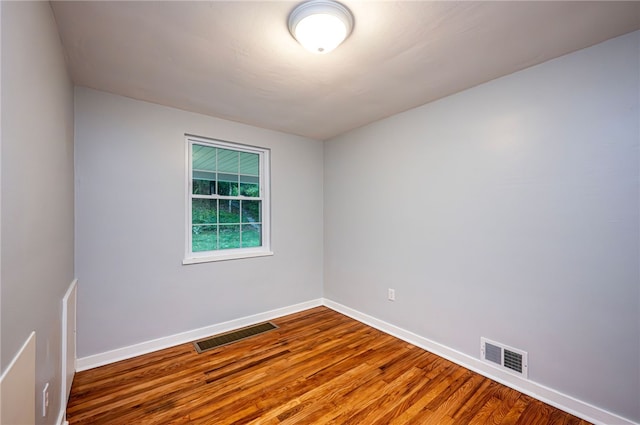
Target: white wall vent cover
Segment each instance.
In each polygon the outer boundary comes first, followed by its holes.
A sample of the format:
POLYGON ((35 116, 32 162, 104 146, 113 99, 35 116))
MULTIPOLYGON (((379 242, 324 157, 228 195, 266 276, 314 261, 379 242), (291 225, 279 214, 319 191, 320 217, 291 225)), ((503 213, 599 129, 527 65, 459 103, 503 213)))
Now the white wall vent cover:
POLYGON ((481 337, 481 359, 490 364, 499 368, 527 379, 528 375, 528 367, 527 352, 504 345, 481 337))

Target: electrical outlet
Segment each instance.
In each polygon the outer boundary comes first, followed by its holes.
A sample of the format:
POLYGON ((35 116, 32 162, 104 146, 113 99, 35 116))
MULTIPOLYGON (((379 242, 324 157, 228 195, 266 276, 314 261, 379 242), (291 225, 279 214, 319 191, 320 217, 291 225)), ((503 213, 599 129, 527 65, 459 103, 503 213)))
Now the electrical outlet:
POLYGON ((388 290, 388 300, 393 301, 395 301, 395 290, 390 288, 388 290))
POLYGON ((49 403, 49 383, 46 383, 43 389, 42 394, 42 417, 46 417, 48 413, 49 403))

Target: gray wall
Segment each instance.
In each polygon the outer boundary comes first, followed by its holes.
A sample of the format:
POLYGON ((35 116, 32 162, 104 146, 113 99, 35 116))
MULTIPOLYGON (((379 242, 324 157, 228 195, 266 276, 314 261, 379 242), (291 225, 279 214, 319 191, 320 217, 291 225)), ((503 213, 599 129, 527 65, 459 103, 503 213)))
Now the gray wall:
MULTIPOLYGON (((2 138, 1 263, 1 367, 4 372, 32 330, 36 330, 37 350, 36 390, 37 406, 41 406, 40 391, 46 381, 50 382, 50 410, 48 422, 52 421, 60 405, 61 329, 61 299, 74 277, 74 256, 73 125, 73 89, 68 77, 53 15, 48 2, 2 2, 2 138)), ((38 423, 44 423, 40 415, 36 414, 38 423)))
POLYGON ((83 357, 322 297, 323 249, 323 144, 319 142, 82 88, 76 88, 76 270, 78 281, 78 357, 83 357), (272 247, 275 256, 189 265, 183 266, 185 227, 185 133, 271 148, 272 247))
POLYGON ((491 82, 367 126, 325 143, 325 297, 413 332, 478 359, 481 335, 529 352, 529 379, 639 422, 640 418, 640 395, 639 156, 639 61, 640 33, 636 32, 491 82), (387 288, 395 288, 397 301, 386 301, 387 288))

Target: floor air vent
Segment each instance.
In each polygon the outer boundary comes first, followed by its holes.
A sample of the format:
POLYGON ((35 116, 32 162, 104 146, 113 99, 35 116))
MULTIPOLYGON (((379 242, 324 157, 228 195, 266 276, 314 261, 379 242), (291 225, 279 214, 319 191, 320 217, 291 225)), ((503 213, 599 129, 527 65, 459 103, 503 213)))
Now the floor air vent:
POLYGON ((509 347, 503 344, 497 343, 482 337, 481 340, 481 358, 485 361, 494 365, 495 366, 522 377, 526 379, 528 375, 527 352, 509 347))
POLYGON ((197 341, 194 344, 197 352, 200 353, 229 344, 260 334, 279 328, 276 325, 270 322, 265 322, 236 330, 213 336, 203 340, 197 341))

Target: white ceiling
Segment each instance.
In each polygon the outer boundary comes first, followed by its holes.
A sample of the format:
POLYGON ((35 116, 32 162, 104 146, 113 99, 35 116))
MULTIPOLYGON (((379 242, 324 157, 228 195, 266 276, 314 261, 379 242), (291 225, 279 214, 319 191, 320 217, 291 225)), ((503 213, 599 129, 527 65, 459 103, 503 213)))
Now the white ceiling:
POLYGON ((492 2, 366 1, 344 0, 355 16, 355 27, 351 36, 331 54, 317 55, 307 52, 290 36, 287 26, 288 15, 297 3, 284 1, 114 2, 53 2, 52 5, 75 84, 160 104, 262 127, 322 140, 493 79, 640 28, 640 2, 492 2))

